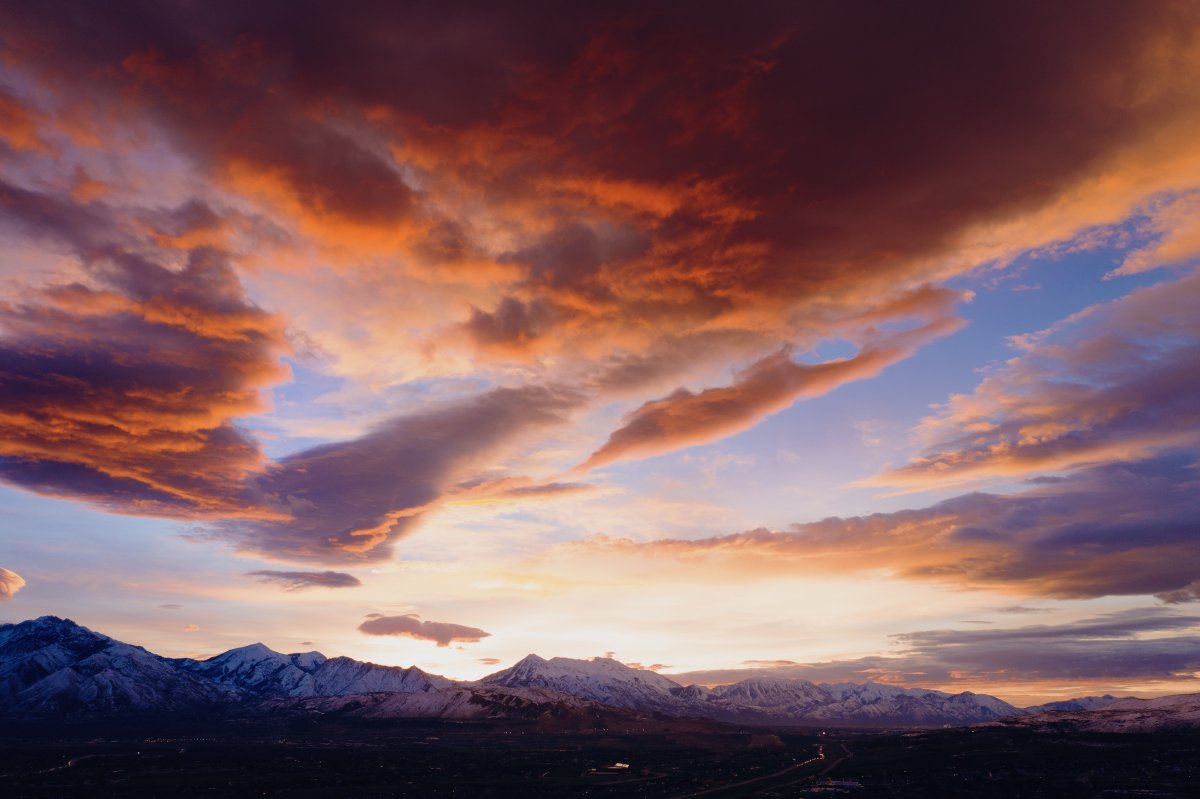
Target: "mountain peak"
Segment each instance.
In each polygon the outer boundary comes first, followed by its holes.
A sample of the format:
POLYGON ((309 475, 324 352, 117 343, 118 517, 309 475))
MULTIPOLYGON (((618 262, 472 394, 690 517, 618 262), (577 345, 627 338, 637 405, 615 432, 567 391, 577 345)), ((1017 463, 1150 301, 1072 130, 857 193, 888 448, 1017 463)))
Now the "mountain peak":
POLYGON ((672 692, 680 687, 677 683, 652 671, 633 668, 612 658, 596 657, 590 660, 556 657, 547 660, 535 655, 529 655, 511 667, 484 677, 481 682, 486 685, 514 688, 544 688, 623 708, 664 710, 675 706, 677 701, 672 692))
POLYGON ((8 646, 19 645, 27 648, 49 645, 54 642, 63 643, 70 642, 70 646, 100 646, 112 640, 105 636, 97 633, 70 620, 50 615, 45 615, 38 618, 11 624, 0 624, 0 646, 8 646))
POLYGON ((87 629, 70 619, 62 618, 52 615, 44 615, 33 619, 6 626, 22 627, 28 629, 61 630, 87 629))
POLYGON ((549 661, 534 653, 530 653, 525 656, 515 663, 513 665, 514 668, 518 666, 527 665, 543 665, 548 663, 549 661))
POLYGON ((236 654, 240 656, 251 657, 260 659, 274 657, 283 657, 283 654, 272 649, 260 642, 256 642, 251 644, 229 650, 221 655, 217 656, 222 658, 236 654))
POLYGON ((760 674, 738 683, 714 687, 681 686, 666 676, 607 657, 547 659, 533 654, 469 687, 412 667, 386 666, 312 652, 282 654, 259 642, 236 648, 206 660, 166 659, 51 615, 18 623, 0 625, 0 715, 50 716, 77 713, 114 713, 123 710, 157 712, 192 709, 220 710, 247 700, 274 702, 278 708, 299 700, 370 695, 415 717, 465 703, 476 713, 481 696, 517 697, 521 701, 582 702, 639 712, 659 712, 678 717, 702 717, 742 721, 846 723, 864 726, 934 726, 988 721, 1041 710, 1088 712, 1102 708, 1113 713, 1144 712, 1191 718, 1194 696, 1150 701, 1084 697, 1021 711, 992 696, 970 692, 955 694, 875 683, 818 685, 806 680, 760 674))

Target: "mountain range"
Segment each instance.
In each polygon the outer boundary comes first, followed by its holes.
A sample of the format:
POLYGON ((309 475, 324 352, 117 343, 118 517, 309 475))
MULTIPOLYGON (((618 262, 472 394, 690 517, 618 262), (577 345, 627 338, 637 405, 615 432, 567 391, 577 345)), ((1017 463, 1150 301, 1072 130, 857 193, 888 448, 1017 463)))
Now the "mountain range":
MULTIPOLYGON (((510 667, 473 682, 458 682, 411 667, 391 667, 313 652, 283 654, 256 643, 205 660, 164 658, 51 615, 15 624, 0 625, 0 717, 66 719, 127 714, 187 712, 225 716, 262 717, 333 715, 355 718, 400 718, 533 721, 551 728, 642 729, 649 720, 660 725, 694 719, 720 722, 875 727, 926 727, 969 724, 1021 718, 1040 719, 1141 707, 1111 696, 1087 697, 1021 709, 987 694, 945 692, 872 683, 817 684, 801 679, 756 678, 717 687, 685 686, 653 671, 631 667, 610 658, 576 659, 530 655, 510 667)), ((1157 717, 1169 712, 1156 706, 1157 717)))

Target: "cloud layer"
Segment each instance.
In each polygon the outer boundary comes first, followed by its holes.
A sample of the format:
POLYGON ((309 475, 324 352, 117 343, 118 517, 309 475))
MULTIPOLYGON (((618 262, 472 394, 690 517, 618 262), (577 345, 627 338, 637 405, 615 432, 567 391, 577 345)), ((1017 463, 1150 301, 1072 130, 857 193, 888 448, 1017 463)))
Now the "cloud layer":
POLYGON ((1177 600, 1200 576, 1200 566, 1193 557, 1200 535, 1200 480, 1193 455, 1093 467, 1068 477, 1041 479, 1025 491, 1009 494, 970 493, 922 509, 797 524, 785 531, 754 530, 727 536, 689 540, 661 540, 644 543, 600 538, 582 546, 600 551, 721 562, 746 573, 783 570, 811 574, 883 570, 908 579, 931 580, 959 586, 993 588, 1050 597, 1069 598, 1166 593, 1177 600))
POLYGON ((0 477, 44 493, 84 498, 118 511, 177 516, 270 513, 249 503, 244 495, 244 478, 265 463, 258 444, 235 423, 237 418, 265 409, 259 390, 287 376, 277 357, 286 348, 281 321, 247 301, 226 252, 207 247, 178 250, 156 247, 146 235, 134 235, 112 209, 95 204, 83 208, 62 197, 29 191, 0 182, 0 221, 50 248, 64 247, 85 268, 76 281, 39 288, 0 304, 0 477))
MULTIPOLYGON (((758 530, 712 538, 641 543, 600 540, 593 547, 758 565, 802 572, 884 570, 906 578, 1067 598, 1146 594, 1174 604, 1195 600, 1200 568, 1192 554, 1200 544, 1200 474, 1200 394, 1196 366, 1200 359, 1200 272, 1184 270, 1178 278, 1137 290, 1112 302, 1088 307, 1044 330, 1011 339, 1019 354, 989 371, 973 393, 954 395, 918 428, 927 452, 907 464, 860 482, 866 485, 898 486, 914 491, 986 480, 1026 483, 1023 490, 1001 493, 968 493, 925 508, 796 524, 785 532, 758 530)), ((636 430, 655 415, 643 408, 624 430, 636 430)))
MULTIPOLYGON (((12 98, 15 143, 36 141, 38 119, 60 137, 87 118, 95 138, 135 121, 166 140, 210 183, 253 202, 289 232, 316 243, 335 265, 389 304, 397 299, 387 282, 424 280, 427 299, 452 284, 455 324, 433 336, 441 347, 465 340, 480 358, 571 354, 606 358, 665 347, 665 337, 758 335, 757 355, 828 332, 886 294, 1113 218, 1146 194, 1189 178, 1197 88, 1183 77, 1195 60, 1196 9, 1183 2, 1134 11, 1122 4, 942 10, 935 25, 902 11, 877 9, 869 21, 853 9, 765 4, 754 12, 719 3, 681 15, 671 3, 546 11, 535 4, 466 4, 442 13, 366 2, 334 13, 319 5, 206 8, 135 6, 100 20, 88 5, 65 2, 53 13, 36 6, 5 11, 6 51, 55 103, 51 113, 12 98), (370 257, 338 259, 346 254, 398 256, 388 271, 369 269, 370 257), (1029 222, 1019 236, 996 235, 1016 219, 1029 222)), ((348 313, 385 322, 379 308, 356 305, 348 313)))
MULTIPOLYGON (((115 511, 202 520, 211 535, 268 558, 331 564, 378 560, 425 514, 462 492, 505 477, 506 461, 530 436, 628 402, 632 409, 616 430, 588 430, 546 471, 592 468, 718 440, 804 399, 871 376, 960 328, 946 279, 1143 215, 1117 275, 1188 263, 1195 244, 1193 188, 1200 182, 1198 9, 1190 2, 952 6, 927 19, 897 5, 869 15, 843 6, 710 4, 682 13, 670 2, 586 6, 468 3, 449 9, 379 3, 127 4, 116 10, 64 0, 0 8, 0 206, 11 300, 0 304, 0 480, 115 511), (310 358, 385 408, 365 434, 269 460, 246 424, 269 407, 265 392, 288 378, 282 355, 310 358), (852 345, 855 356, 810 362, 831 341, 852 345)), ((1130 461, 1194 445, 1195 278, 1092 315, 1096 326, 1055 345, 1055 330, 928 424, 928 452, 877 480, 910 488, 1130 461)), ((900 551, 894 568, 908 575, 963 573, 968 580, 1033 585, 1052 595, 1096 595, 1109 579, 1071 566, 1049 525, 969 539, 988 503, 1031 504, 1038 495, 962 498, 948 528, 914 510, 962 555, 1007 553, 997 565, 958 566, 900 551), (1038 571, 1029 551, 1063 556, 1038 571)), ((1145 564, 1111 587, 1177 595, 1196 577, 1145 564)), ((1118 550, 1168 556, 1182 546, 1166 526, 1144 545, 1095 544, 1097 570, 1118 550)), ((508 498, 556 494, 555 482, 532 478, 508 498)))
POLYGON ((423 640, 435 641, 438 647, 448 647, 452 642, 474 643, 491 636, 491 634, 479 629, 457 624, 421 620, 419 616, 412 614, 389 616, 378 614, 371 614, 366 621, 359 625, 359 630, 367 635, 408 637, 423 640))
POLYGON ((1090 307, 1046 330, 1012 339, 1020 354, 990 373, 971 394, 953 395, 936 416, 924 420, 921 431, 927 442, 927 453, 910 463, 863 482, 867 484, 923 488, 990 478, 1019 477, 1103 462, 1143 457, 1169 449, 1200 451, 1200 395, 1195 364, 1200 363, 1200 272, 1190 272, 1180 278, 1138 290, 1109 304, 1090 307))
POLYGON ((687 673, 673 678, 712 684, 760 676, 796 677, 817 681, 870 681, 921 686, 941 686, 951 690, 964 684, 1044 683, 1059 686, 1092 682, 1140 682, 1150 680, 1195 680, 1200 657, 1200 616, 1173 614, 1157 608, 1124 611, 1058 625, 1034 625, 1008 629, 962 630, 932 630, 894 635, 895 654, 815 663, 765 662, 757 668, 687 673))

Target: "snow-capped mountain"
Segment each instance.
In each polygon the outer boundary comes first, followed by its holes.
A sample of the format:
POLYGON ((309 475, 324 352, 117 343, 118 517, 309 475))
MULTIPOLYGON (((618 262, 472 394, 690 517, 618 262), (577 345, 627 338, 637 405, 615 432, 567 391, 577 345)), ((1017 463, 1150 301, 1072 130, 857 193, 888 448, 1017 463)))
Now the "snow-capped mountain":
POLYGON ((672 693, 681 688, 679 684, 653 671, 632 668, 610 658, 596 658, 585 660, 556 657, 549 660, 530 654, 511 667, 485 677, 481 682, 485 685, 513 688, 546 688, 619 708, 678 712, 683 704, 672 693))
POLYGON ((1022 713, 1039 713, 1057 711, 1082 711, 1102 709, 1109 706, 1118 701, 1117 697, 1108 694, 1101 696, 1091 696, 1051 702, 1039 705, 1022 708, 1022 713))
POLYGON ((708 715, 740 715, 748 712, 774 716, 784 716, 794 718, 811 718, 813 713, 834 703, 836 698, 823 687, 801 679, 761 678, 750 678, 737 683, 713 687, 702 700, 708 715))
POLYGON ((1103 697, 1090 697, 1020 710, 992 696, 870 684, 816 684, 800 679, 756 678, 717 687, 684 686, 654 671, 630 667, 610 658, 577 659, 531 655, 477 683, 459 683, 413 668, 385 666, 313 652, 282 654, 260 643, 238 648, 205 660, 167 659, 91 631, 68 620, 48 616, 18 624, 0 625, 0 717, 62 717, 178 711, 236 714, 241 717, 306 714, 386 718, 503 719, 570 728, 646 728, 647 720, 703 718, 744 723, 848 725, 866 727, 968 724, 1018 716, 1062 718, 1112 712, 1124 725, 1151 724, 1153 719, 1175 718, 1192 710, 1103 697))
POLYGON ((801 679, 754 678, 709 689, 699 686, 683 686, 653 671, 635 669, 608 658, 581 660, 557 657, 547 660, 531 654, 512 667, 483 678, 482 684, 512 687, 544 687, 621 708, 658 711, 680 716, 701 716, 732 721, 807 722, 872 725, 929 725, 962 724, 988 721, 1021 712, 1017 708, 994 697, 967 692, 956 694, 875 684, 818 685, 801 679))
POLYGON ((453 682, 442 677, 428 674, 415 666, 406 668, 386 666, 358 661, 347 657, 327 658, 319 652, 284 654, 274 651, 259 642, 229 651, 206 660, 179 659, 172 661, 184 670, 256 696, 285 696, 298 697, 335 696, 374 692, 418 693, 449 687, 453 682))
POLYGON ((425 693, 382 693, 298 699, 270 699, 263 702, 262 711, 277 715, 294 715, 381 720, 392 719, 434 719, 528 725, 539 732, 674 733, 722 730, 722 726, 703 719, 683 718, 618 708, 545 688, 515 688, 464 683, 425 693))
POLYGON ((7 714, 37 716, 72 716, 129 712, 195 711, 218 707, 236 696, 229 689, 176 668, 172 663, 139 647, 121 643, 72 622, 52 616, 44 616, 34 620, 0 626, 0 705, 7 714))
POLYGON ((1062 710, 1027 714, 1002 720, 1001 724, 1053 730, 1062 729, 1089 732, 1116 733, 1144 733, 1200 729, 1200 692, 1149 699, 1128 698, 1116 700, 1099 709, 1085 710, 1062 710))
POLYGON ((776 721, 786 720, 869 726, 886 725, 937 725, 967 723, 996 719, 1019 712, 1016 708, 994 697, 967 692, 952 694, 925 689, 903 688, 872 683, 862 685, 849 683, 822 685, 799 679, 753 678, 737 683, 716 687, 694 700, 693 712, 729 719, 759 717, 776 721))

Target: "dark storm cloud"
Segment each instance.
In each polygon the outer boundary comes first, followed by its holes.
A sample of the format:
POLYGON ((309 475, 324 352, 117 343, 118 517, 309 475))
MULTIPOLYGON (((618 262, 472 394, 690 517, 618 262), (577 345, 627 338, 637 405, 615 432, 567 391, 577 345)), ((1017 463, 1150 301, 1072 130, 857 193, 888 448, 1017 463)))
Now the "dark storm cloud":
POLYGON ((1155 594, 1157 598, 1166 604, 1180 604, 1190 602, 1200 601, 1200 579, 1180 589, 1155 594))
POLYGON ((316 587, 329 588, 341 588, 358 587, 362 585, 361 581, 352 574, 333 571, 314 572, 267 570, 256 570, 246 575, 259 578, 261 582, 277 584, 286 591, 298 591, 316 587))
MULTIPOLYGON (((670 3, 583 5, 466 3, 448 7, 363 2, 335 8, 319 3, 128 4, 102 14, 85 2, 9 6, 4 13, 7 51, 59 91, 118 97, 157 122, 203 171, 334 231, 343 220, 365 228, 411 226, 417 252, 448 227, 466 231, 446 197, 475 196, 520 236, 509 250, 492 253, 499 264, 516 268, 514 302, 571 308, 553 321, 569 327, 559 346, 657 323, 664 332, 729 317, 732 327, 748 307, 783 328, 784 306, 816 296, 855 309, 887 287, 917 279, 925 257, 946 254, 969 228, 1040 209, 1143 145, 1163 148, 1162 132, 1191 121, 1197 88, 1179 72, 1160 68, 1174 56, 1186 63, 1198 13, 1190 3, 944 5, 928 15, 891 5, 761 3, 752 9, 716 2, 680 8, 670 3)), ((509 308, 479 310, 474 328, 486 348, 507 331, 518 344, 539 339, 509 308)))
POLYGON ((379 636, 396 636, 407 637, 423 640, 435 641, 438 647, 447 647, 453 642, 475 643, 491 635, 487 632, 473 627, 456 624, 421 620, 419 616, 412 614, 389 616, 378 614, 371 614, 366 621, 359 625, 358 629, 365 634, 379 636))
POLYGON ((465 328, 479 346, 507 349, 524 350, 532 348, 537 340, 543 337, 558 311, 545 301, 525 302, 509 297, 502 300, 493 311, 489 312, 474 308, 465 328))

